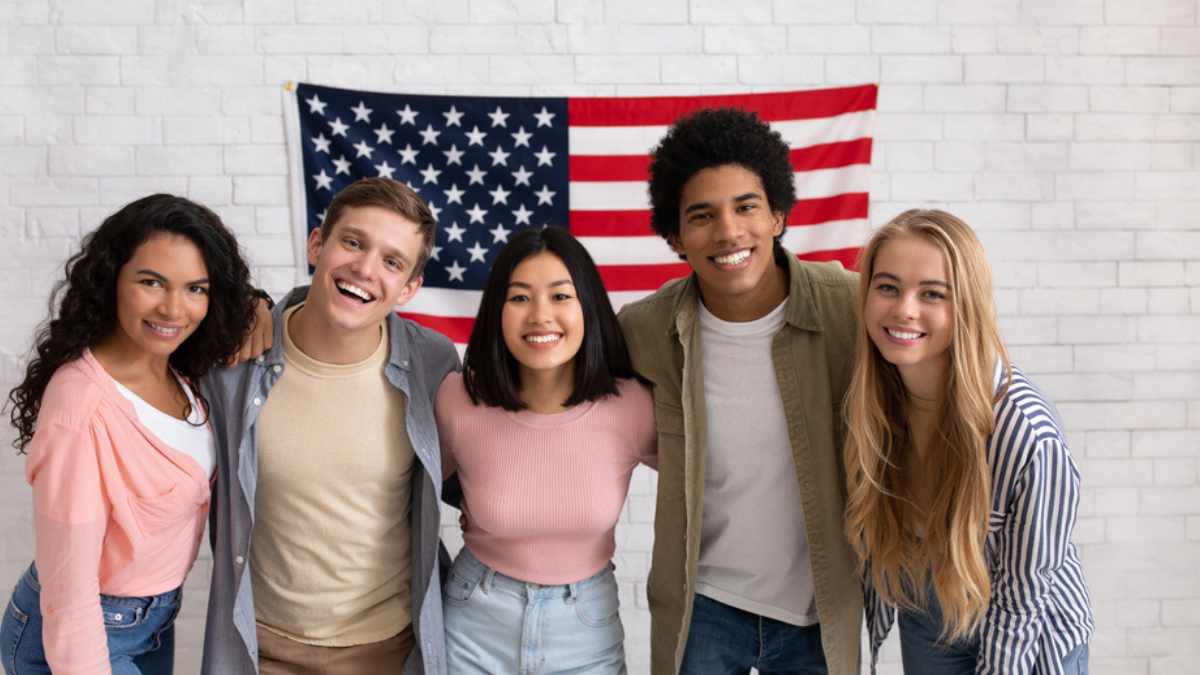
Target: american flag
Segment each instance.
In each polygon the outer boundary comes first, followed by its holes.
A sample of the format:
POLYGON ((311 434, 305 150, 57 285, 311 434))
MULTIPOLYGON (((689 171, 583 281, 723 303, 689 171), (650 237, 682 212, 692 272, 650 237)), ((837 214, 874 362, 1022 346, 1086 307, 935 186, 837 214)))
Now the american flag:
POLYGON ((648 294, 669 279, 687 274, 689 269, 650 228, 647 191, 648 153, 677 117, 700 108, 735 107, 753 111, 779 131, 792 150, 798 200, 789 217, 784 244, 803 259, 840 260, 850 268, 866 235, 876 85, 771 93, 681 97, 574 98, 417 95, 361 91, 298 84, 287 112, 297 252, 310 230, 318 227, 335 192, 361 177, 387 176, 407 183, 429 203, 438 222, 434 251, 425 273, 424 286, 400 314, 446 333, 455 343, 466 344, 491 262, 513 232, 530 226, 567 225, 595 258, 615 308, 648 294))

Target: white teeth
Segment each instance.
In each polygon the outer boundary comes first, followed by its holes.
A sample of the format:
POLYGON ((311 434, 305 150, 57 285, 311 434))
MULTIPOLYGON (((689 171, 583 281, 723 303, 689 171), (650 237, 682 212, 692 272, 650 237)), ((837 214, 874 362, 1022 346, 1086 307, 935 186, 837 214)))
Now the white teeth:
POLYGON ((150 326, 152 330, 160 335, 167 336, 174 336, 178 334, 181 328, 177 327, 171 327, 161 326, 150 322, 146 322, 148 326, 150 326))
POLYGON ((546 335, 528 335, 523 338, 528 342, 531 342, 537 344, 547 344, 559 340, 562 336, 558 334, 550 334, 546 335))
POLYGON ((373 296, 363 289, 354 285, 340 281, 336 283, 337 288, 352 294, 366 302, 373 300, 373 296))
POLYGON ((918 338, 922 335, 920 332, 907 332, 889 328, 885 328, 886 332, 890 335, 899 339, 906 340, 914 340, 918 338))
POLYGON ((714 261, 722 265, 735 265, 740 263, 749 257, 751 250, 745 249, 733 253, 721 256, 714 256, 714 261))

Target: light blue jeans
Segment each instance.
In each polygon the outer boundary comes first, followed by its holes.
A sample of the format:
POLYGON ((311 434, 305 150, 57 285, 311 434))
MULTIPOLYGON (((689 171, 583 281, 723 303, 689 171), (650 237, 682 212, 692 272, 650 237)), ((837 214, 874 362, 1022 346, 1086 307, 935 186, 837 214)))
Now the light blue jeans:
POLYGON ((503 575, 485 565, 464 546, 453 565, 443 592, 448 669, 456 675, 492 675, 498 673, 517 675, 550 675, 555 674, 622 675, 626 673, 623 644, 624 634, 618 612, 618 590, 611 563, 599 574, 571 584, 551 586, 528 583, 503 575))
MULTIPOLYGON (((100 603, 113 675, 172 675, 174 662, 174 621, 181 606, 181 591, 177 589, 160 595, 145 597, 120 597, 100 595, 100 603)), ((0 625, 0 660, 7 675, 48 675, 52 672, 46 662, 42 639, 42 616, 40 606, 40 588, 35 569, 32 565, 17 583, 0 625)))

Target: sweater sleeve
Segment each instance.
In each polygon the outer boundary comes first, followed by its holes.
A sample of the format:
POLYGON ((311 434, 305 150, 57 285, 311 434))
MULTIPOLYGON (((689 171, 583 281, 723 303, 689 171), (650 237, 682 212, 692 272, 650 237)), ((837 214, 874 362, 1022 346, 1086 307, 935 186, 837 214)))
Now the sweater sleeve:
POLYGON ((1060 440, 1046 439, 1038 442, 1030 460, 1016 480, 1001 539, 999 569, 993 580, 992 597, 983 628, 980 657, 976 669, 977 675, 1026 675, 1034 672, 1044 632, 1053 629, 1047 625, 1045 611, 1055 570, 1063 565, 1069 548, 1078 501, 1079 478, 1060 440))
POLYGON ((638 425, 637 429, 638 433, 639 462, 657 470, 658 466, 657 459, 657 432, 653 398, 650 392, 643 386, 639 384, 638 388, 644 395, 644 402, 640 407, 637 415, 638 425))
POLYGON ((457 470, 457 465, 454 457, 453 448, 454 439, 453 426, 454 417, 461 411, 454 387, 462 388, 461 376, 450 374, 445 377, 438 389, 434 408, 438 431, 441 454, 441 461, 444 481, 451 477, 457 470))
POLYGON ((52 420, 39 424, 30 446, 27 476, 33 489, 36 548, 35 560, 41 588, 40 602, 43 619, 42 639, 48 664, 56 675, 110 675, 111 669, 100 601, 99 573, 101 552, 109 517, 109 505, 102 488, 100 459, 109 437, 91 423, 65 424, 52 420))

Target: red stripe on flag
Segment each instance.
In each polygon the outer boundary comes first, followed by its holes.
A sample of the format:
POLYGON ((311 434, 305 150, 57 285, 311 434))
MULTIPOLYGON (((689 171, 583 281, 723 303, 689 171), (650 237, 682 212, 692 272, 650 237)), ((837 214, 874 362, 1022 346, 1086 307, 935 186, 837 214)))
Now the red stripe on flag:
POLYGON ((878 86, 868 85, 792 92, 674 97, 640 97, 568 98, 569 125, 574 126, 639 126, 672 124, 679 116, 701 109, 723 107, 735 107, 755 112, 765 121, 812 119, 874 109, 877 96, 878 86))
POLYGON ((675 263, 631 265, 600 265, 598 268, 607 291, 611 292, 622 291, 650 291, 656 289, 669 280, 687 275, 691 271, 687 262, 675 263))
POLYGON ((648 181, 650 159, 649 155, 607 156, 586 156, 572 155, 569 159, 569 180, 602 182, 619 181, 648 181))
POLYGON ((857 270, 857 260, 861 248, 859 247, 819 251, 813 251, 797 254, 797 259, 812 261, 831 261, 835 260, 841 262, 846 269, 853 270, 857 270))
POLYGON ((816 145, 792 150, 790 156, 793 169, 798 172, 820 169, 838 168, 856 164, 869 164, 871 160, 872 141, 869 137, 855 140, 816 145))
POLYGON ((404 312, 396 312, 401 317, 412 320, 419 324, 443 333, 455 343, 465 344, 468 342, 474 321, 474 316, 466 317, 452 317, 404 312))
POLYGON ((834 221, 866 218, 868 214, 868 193, 846 193, 832 197, 797 200, 787 221, 789 225, 811 225, 834 221))
MULTIPOLYGON (((569 180, 593 182, 634 181, 648 181, 651 158, 647 155, 621 155, 613 156, 591 155, 569 157, 569 180)), ((872 141, 868 138, 818 145, 791 150, 790 157, 793 168, 796 172, 820 169, 838 168, 856 164, 870 164, 872 141)))
POLYGON ((576 237, 599 236, 650 236, 655 234, 650 226, 650 210, 615 210, 613 211, 571 211, 569 215, 570 230, 576 237))

